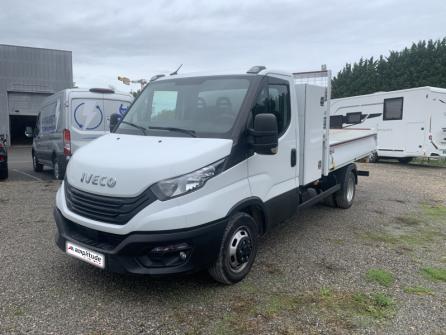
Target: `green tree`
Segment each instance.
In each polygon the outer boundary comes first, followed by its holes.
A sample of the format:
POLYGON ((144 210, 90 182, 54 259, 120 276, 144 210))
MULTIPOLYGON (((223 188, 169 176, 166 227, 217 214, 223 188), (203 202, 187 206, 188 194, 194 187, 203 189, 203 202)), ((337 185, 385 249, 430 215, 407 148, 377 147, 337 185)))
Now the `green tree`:
POLYGON ((368 59, 361 58, 359 61, 352 64, 347 63, 341 71, 332 79, 332 97, 336 98, 373 93, 379 91, 387 91, 424 86, 429 86, 446 87, 446 37, 441 40, 436 40, 420 41, 417 43, 413 43, 411 47, 407 47, 400 51, 391 51, 387 57, 381 55, 377 61, 372 57, 368 59))

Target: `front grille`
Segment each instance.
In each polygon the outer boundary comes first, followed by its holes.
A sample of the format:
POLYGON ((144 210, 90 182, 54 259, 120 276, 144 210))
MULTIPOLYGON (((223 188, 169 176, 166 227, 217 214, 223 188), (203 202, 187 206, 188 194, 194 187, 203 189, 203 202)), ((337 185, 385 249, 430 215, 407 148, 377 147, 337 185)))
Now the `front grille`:
POLYGON ((128 235, 120 235, 94 230, 77 224, 73 222, 66 219, 64 222, 66 233, 67 231, 68 235, 76 241, 83 243, 89 246, 98 248, 106 251, 110 251, 117 247, 128 235))
POLYGON ((148 189, 136 197, 114 197, 98 195, 79 190, 73 187, 65 180, 65 195, 68 208, 73 212, 84 217, 98 221, 108 223, 120 225, 124 225, 140 211, 147 206, 156 200, 155 195, 148 189))

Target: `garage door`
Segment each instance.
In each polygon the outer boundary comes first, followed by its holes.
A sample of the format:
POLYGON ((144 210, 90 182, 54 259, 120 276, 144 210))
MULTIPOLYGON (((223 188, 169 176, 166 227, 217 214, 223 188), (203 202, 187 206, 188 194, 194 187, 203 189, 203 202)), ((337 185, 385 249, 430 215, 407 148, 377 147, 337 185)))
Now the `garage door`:
POLYGON ((14 115, 37 115, 39 107, 45 98, 51 94, 34 93, 8 92, 8 110, 9 114, 14 115))

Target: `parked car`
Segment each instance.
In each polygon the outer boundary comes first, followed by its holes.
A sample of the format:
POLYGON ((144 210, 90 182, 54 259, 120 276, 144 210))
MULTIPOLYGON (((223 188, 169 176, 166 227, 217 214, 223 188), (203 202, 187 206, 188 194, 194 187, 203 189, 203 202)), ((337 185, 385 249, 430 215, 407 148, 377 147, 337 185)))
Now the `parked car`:
POLYGON ((115 92, 110 89, 65 89, 47 98, 40 107, 35 129, 27 128, 26 133, 29 137, 33 136, 32 157, 34 171, 38 172, 42 171, 45 165, 53 169, 54 179, 63 179, 68 161, 74 152, 84 145, 108 132, 110 119, 110 115, 116 113, 121 116, 125 114, 133 99, 132 94, 115 92))
POLYGON ((4 135, 0 135, 0 180, 3 180, 8 178, 8 160, 6 144, 7 143, 6 138, 4 135))
POLYGON ((56 244, 66 253, 100 268, 118 272, 153 275, 181 273, 207 269, 214 279, 225 284, 235 283, 243 279, 251 269, 258 247, 258 236, 265 234, 272 226, 292 216, 297 211, 327 198, 339 208, 349 208, 353 203, 358 176, 368 174, 358 169, 354 162, 376 150, 376 132, 365 129, 329 129, 329 96, 325 87, 296 83, 294 74, 255 67, 244 73, 223 75, 211 74, 198 76, 176 75, 153 78, 117 125, 112 124, 112 133, 105 135, 79 150, 70 161, 65 179, 57 193, 54 215, 58 230, 56 244))

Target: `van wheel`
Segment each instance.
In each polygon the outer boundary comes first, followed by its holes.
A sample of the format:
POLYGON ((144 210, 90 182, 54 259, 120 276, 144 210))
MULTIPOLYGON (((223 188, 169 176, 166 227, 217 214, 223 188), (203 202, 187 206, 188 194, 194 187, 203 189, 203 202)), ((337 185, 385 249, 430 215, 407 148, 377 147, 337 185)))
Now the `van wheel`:
POLYGON ((257 238, 258 230, 255 220, 249 214, 243 213, 237 213, 230 217, 228 224, 224 232, 218 256, 216 261, 208 270, 211 276, 217 281, 224 284, 233 284, 242 280, 249 272, 254 262, 257 250, 257 238))
POLYGON ((43 170, 43 164, 39 163, 39 162, 34 152, 32 153, 33 169, 36 172, 42 172, 43 170))
POLYGON ((356 177, 353 171, 353 167, 351 166, 346 168, 345 172, 342 177, 341 182, 341 189, 337 192, 336 192, 334 197, 335 201, 337 207, 345 209, 350 208, 353 202, 355 196, 356 186, 356 177))
POLYGON ((398 158, 398 161, 402 164, 408 164, 412 161, 413 157, 401 157, 403 158, 398 158))
POLYGON ((58 161, 60 160, 56 158, 58 157, 54 157, 53 160, 53 175, 56 180, 61 180, 64 178, 64 174, 63 165, 58 161))

